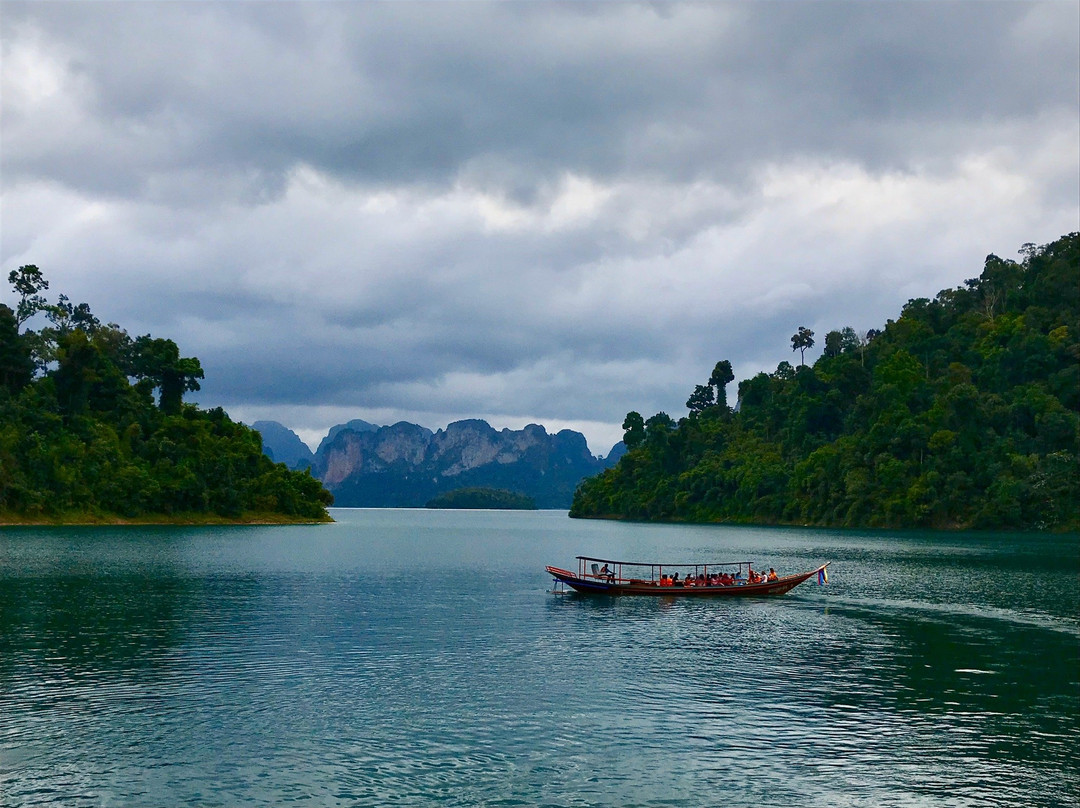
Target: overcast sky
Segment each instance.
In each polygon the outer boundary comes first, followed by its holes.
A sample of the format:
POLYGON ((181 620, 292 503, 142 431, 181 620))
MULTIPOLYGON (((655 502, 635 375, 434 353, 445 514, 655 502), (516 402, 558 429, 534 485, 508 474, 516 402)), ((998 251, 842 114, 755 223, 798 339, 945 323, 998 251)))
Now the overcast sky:
POLYGON ((482 417, 498 428, 535 424, 581 430, 599 455, 619 439, 625 412, 684 414, 687 396, 726 357, 740 380, 794 358, 789 337, 803 324, 819 336, 841 326, 880 327, 911 297, 928 297, 978 275, 988 252, 1013 259, 1024 242, 1045 243, 1080 227, 1080 4, 1073 2, 740 2, 736 3, 512 2, 2 2, 1 256, 3 273, 29 262, 41 267, 52 287, 130 332, 172 338, 206 369, 198 404, 225 407, 236 420, 278 419, 314 446, 331 425, 357 417, 385 425, 404 419, 435 429, 462 418, 482 417))

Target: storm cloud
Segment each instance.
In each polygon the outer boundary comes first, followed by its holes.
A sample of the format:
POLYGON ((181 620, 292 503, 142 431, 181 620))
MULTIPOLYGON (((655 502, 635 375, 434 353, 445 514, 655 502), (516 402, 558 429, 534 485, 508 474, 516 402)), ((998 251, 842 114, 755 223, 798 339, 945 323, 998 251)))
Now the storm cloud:
POLYGON ((2 2, 1 258, 3 271, 35 262, 58 290, 135 333, 170 337, 202 361, 208 378, 195 399, 245 420, 276 418, 314 442, 331 425, 354 417, 384 423, 407 419, 435 429, 461 417, 485 417, 498 427, 536 423, 582 430, 597 453, 610 449, 626 411, 684 413, 687 395, 725 357, 741 379, 791 357, 789 337, 798 328, 879 327, 911 297, 928 296, 978 274, 987 252, 1012 257, 1023 242, 1046 242, 1077 228, 1080 217, 1080 14, 1076 3, 247 2, 2 2))

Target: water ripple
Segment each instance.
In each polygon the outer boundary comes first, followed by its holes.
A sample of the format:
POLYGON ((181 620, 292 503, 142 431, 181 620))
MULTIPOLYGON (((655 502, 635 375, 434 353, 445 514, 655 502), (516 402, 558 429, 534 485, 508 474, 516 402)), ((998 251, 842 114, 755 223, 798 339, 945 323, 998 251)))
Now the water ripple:
MULTIPOLYGON (((776 555, 793 568, 842 549, 854 557, 825 589, 805 586, 778 600, 721 601, 552 597, 531 556, 476 578, 460 559, 547 540, 537 555, 553 554, 557 541, 521 515, 485 533, 484 516, 404 514, 401 529, 379 512, 343 524, 329 531, 171 535, 168 547, 122 536, 85 545, 43 537, 8 553, 19 562, 0 569, 0 805, 123 806, 277 804, 316 806, 403 805, 690 806, 768 802, 804 806, 966 806, 1061 805, 1080 790, 1080 703, 1074 589, 1035 561, 1025 562, 1055 596, 1003 603, 987 547, 948 555, 959 572, 950 590, 923 587, 926 548, 914 541, 899 550, 853 551, 846 536, 827 548, 820 532, 768 534, 776 555), (402 546, 413 547, 411 566, 387 565, 402 546), (446 531, 415 532, 434 517, 451 520, 446 531), (143 552, 138 575, 126 567, 143 552)), ((670 535, 681 553, 714 553, 715 531, 574 525, 610 540, 656 542, 670 535)), ((749 546, 766 539, 739 531, 723 534, 749 546)))

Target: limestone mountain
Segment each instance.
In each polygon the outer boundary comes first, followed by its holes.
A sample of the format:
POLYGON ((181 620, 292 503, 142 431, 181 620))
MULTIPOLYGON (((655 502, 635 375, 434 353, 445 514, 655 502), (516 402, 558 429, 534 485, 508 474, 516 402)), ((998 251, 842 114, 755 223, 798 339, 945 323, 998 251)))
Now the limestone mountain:
POLYGON ((330 428, 327 435, 323 438, 317 451, 321 450, 323 446, 329 443, 342 431, 349 430, 356 432, 373 431, 377 431, 381 426, 366 421, 362 419, 353 419, 344 424, 339 424, 330 428))
POLYGON ((461 488, 497 488, 531 496, 539 508, 567 508, 580 481, 607 468, 609 463, 592 455, 582 434, 567 429, 550 435, 543 426, 532 424, 521 430, 496 430, 483 420, 465 420, 449 424, 446 429, 435 432, 421 426, 403 422, 375 429, 341 429, 324 441, 316 453, 312 471, 335 496, 335 505, 347 507, 422 507, 436 496, 461 488))
POLYGON ((302 469, 310 467, 314 462, 315 457, 308 446, 302 441, 296 433, 276 421, 261 420, 255 422, 250 426, 262 435, 264 453, 276 462, 283 463, 290 469, 302 469))

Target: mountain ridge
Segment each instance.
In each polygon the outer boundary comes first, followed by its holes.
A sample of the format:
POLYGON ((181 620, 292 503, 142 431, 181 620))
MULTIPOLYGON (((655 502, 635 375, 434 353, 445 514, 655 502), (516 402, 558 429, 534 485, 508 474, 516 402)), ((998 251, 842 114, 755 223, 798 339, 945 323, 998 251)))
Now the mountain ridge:
POLYGON ((496 429, 482 419, 463 419, 436 431, 405 421, 383 427, 357 419, 333 427, 310 458, 294 450, 300 437, 276 421, 259 421, 256 427, 264 437, 264 451, 273 458, 284 452, 319 479, 335 497, 335 505, 347 507, 422 507, 433 498, 463 488, 497 488, 532 497, 540 508, 568 508, 577 485, 584 479, 602 471, 619 458, 621 443, 613 447, 605 460, 592 455, 583 434, 567 428, 551 435, 542 425, 530 424, 520 430, 496 429))

